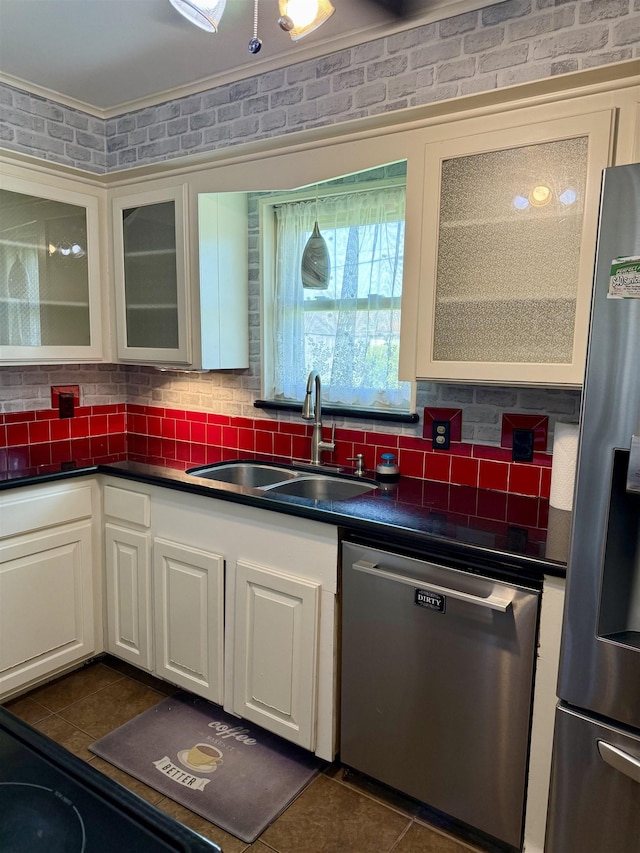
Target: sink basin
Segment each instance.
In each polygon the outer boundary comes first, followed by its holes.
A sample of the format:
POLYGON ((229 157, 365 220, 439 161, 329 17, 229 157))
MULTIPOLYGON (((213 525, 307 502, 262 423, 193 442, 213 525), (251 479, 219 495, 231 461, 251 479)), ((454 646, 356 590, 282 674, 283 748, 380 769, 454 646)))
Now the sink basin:
POLYGON ((345 500, 358 496, 377 488, 375 481, 359 481, 350 477, 320 473, 262 462, 238 461, 187 469, 186 473, 193 476, 229 484, 260 490, 267 494, 279 494, 307 499, 328 501, 345 500))
POLYGON ((358 496, 377 488, 377 484, 369 482, 359 482, 349 479, 343 479, 339 477, 327 477, 320 475, 305 476, 267 488, 268 493, 273 493, 309 499, 330 501, 345 500, 358 496))
POLYGON ((191 475, 226 483, 252 488, 258 488, 275 484, 298 477, 301 472, 278 466, 255 462, 231 462, 189 469, 185 472, 191 475))

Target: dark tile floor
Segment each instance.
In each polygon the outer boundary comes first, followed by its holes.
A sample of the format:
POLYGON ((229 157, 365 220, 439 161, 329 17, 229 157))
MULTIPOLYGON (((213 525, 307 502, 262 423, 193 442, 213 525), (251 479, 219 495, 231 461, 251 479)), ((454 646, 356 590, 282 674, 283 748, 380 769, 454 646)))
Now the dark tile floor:
POLYGON ((92 742, 159 702, 176 688, 108 657, 92 664, 5 704, 10 711, 101 771, 175 818, 220 845, 226 853, 340 853, 480 853, 480 848, 463 843, 426 821, 419 805, 345 771, 338 763, 328 766, 252 845, 246 844, 92 754, 88 748, 92 742))

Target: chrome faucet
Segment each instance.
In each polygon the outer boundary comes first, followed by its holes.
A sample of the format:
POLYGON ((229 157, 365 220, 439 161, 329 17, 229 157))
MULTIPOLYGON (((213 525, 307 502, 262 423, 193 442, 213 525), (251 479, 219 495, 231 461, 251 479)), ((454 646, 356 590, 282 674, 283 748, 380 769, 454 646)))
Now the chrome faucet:
POLYGON ((319 374, 313 369, 308 377, 305 396, 302 408, 302 418, 306 420, 314 420, 311 449, 311 455, 310 464, 315 465, 321 465, 321 452, 335 450, 335 423, 333 424, 331 441, 324 441, 322 437, 321 396, 321 380, 319 374), (312 393, 315 385, 315 395, 312 407, 312 393))

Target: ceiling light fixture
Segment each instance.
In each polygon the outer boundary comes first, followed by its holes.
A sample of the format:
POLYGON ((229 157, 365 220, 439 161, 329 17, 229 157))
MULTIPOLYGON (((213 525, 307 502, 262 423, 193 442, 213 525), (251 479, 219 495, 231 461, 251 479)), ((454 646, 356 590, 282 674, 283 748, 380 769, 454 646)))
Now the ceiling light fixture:
MULTIPOLYGON (((320 27, 333 14, 335 10, 330 0, 278 0, 279 17, 277 22, 281 28, 288 33, 293 41, 300 40, 320 27)), ((226 6, 227 0, 169 0, 172 6, 189 21, 205 31, 216 33, 226 6)), ((257 35, 257 14, 258 0, 254 0, 254 32, 249 44, 249 51, 254 54, 259 52, 262 44, 257 35)))
POLYGON ((552 194, 551 189, 547 186, 543 184, 534 187, 529 194, 528 198, 532 205, 539 207, 546 205, 551 201, 552 194))
POLYGON ((289 33, 291 40, 296 41, 308 35, 322 25, 334 13, 335 9, 329 0, 278 0, 280 16, 278 23, 281 28, 289 33))
POLYGON ((221 18, 225 9, 226 4, 226 0, 169 0, 172 6, 188 20, 200 28, 209 32, 217 32, 221 18))

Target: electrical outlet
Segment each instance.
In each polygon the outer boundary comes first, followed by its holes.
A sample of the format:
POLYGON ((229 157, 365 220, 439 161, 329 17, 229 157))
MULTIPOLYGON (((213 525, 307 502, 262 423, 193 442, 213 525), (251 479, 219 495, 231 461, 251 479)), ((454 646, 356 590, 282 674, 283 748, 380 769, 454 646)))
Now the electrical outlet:
POLYGON ((451 432, 451 424, 450 420, 434 420, 432 424, 432 444, 434 450, 447 450, 450 448, 451 432))
POLYGON ((514 428, 513 431, 512 456, 512 461, 517 462, 529 462, 533 460, 534 444, 534 429, 514 428))
POLYGON ((69 392, 61 392, 58 397, 58 406, 59 416, 61 419, 66 418, 71 418, 75 416, 75 401, 74 394, 69 392))

